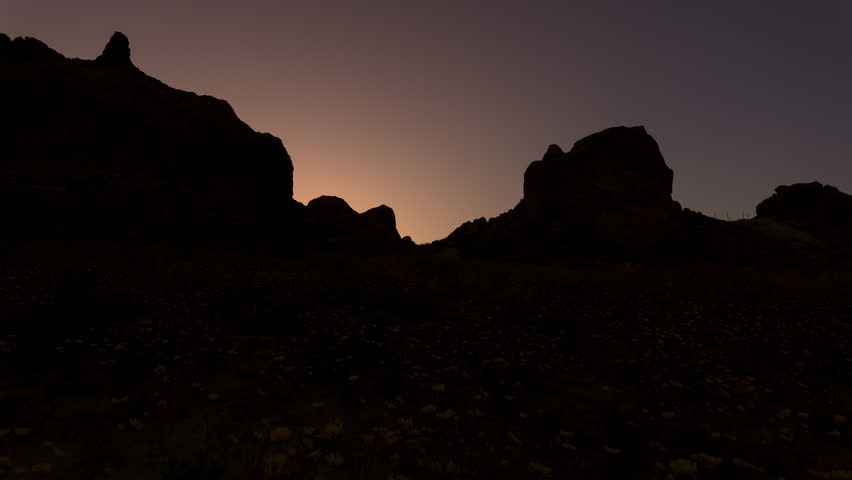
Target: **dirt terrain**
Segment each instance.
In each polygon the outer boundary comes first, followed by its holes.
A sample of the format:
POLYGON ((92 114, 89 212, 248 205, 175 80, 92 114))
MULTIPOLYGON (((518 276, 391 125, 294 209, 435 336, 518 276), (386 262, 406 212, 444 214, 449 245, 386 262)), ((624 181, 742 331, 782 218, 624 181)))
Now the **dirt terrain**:
POLYGON ((0 316, 0 478, 232 479, 261 478, 389 479, 648 478, 852 478, 852 346, 852 274, 846 269, 759 269, 739 266, 533 265, 420 257, 322 257, 294 259, 261 254, 251 257, 220 252, 100 251, 72 255, 57 249, 33 250, 5 257, 0 272, 0 316))

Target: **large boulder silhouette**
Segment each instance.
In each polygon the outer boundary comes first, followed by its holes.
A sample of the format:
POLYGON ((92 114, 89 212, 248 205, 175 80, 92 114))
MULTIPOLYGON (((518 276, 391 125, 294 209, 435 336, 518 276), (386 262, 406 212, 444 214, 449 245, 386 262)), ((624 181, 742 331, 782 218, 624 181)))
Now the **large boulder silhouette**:
POLYGON ((402 246, 402 241, 396 227, 395 215, 392 209, 384 205, 359 213, 352 209, 345 200, 334 196, 321 196, 310 201, 306 207, 307 224, 311 230, 317 232, 317 237, 326 247, 346 251, 379 252, 397 249, 402 246))
POLYGON ((756 215, 760 218, 770 218, 787 223, 800 226, 806 229, 815 228, 827 228, 833 226, 843 229, 852 228, 852 196, 842 192, 835 187, 815 182, 777 186, 774 194, 759 203, 756 208, 756 215))
POLYGON ((566 154, 556 145, 550 145, 542 160, 531 163, 524 174, 524 205, 530 221, 549 230, 564 230, 587 233, 612 245, 628 248, 646 248, 658 244, 673 231, 675 217, 680 211, 680 205, 671 199, 673 172, 666 164, 656 142, 642 126, 636 127, 614 127, 583 138, 566 154))
POLYGON ((774 194, 760 202, 756 208, 756 217, 742 223, 774 237, 783 237, 796 244, 799 248, 811 251, 826 250, 835 258, 852 257, 852 195, 847 194, 830 185, 824 185, 816 181, 808 183, 777 186, 774 194))
POLYGON ((440 244, 485 255, 503 252, 522 255, 545 252, 573 255, 593 255, 609 250, 638 250, 661 247, 676 229, 681 207, 671 199, 673 172, 666 164, 656 142, 642 126, 636 127, 614 127, 580 139, 568 153, 555 144, 549 147, 541 160, 533 161, 525 171, 523 187, 524 197, 515 208, 491 220, 481 219, 463 224, 440 244))

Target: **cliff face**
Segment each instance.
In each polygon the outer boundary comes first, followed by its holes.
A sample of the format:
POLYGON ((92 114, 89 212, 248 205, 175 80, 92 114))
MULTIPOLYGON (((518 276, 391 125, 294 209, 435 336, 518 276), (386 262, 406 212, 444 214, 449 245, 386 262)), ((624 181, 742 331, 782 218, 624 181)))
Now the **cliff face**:
POLYGON ((123 34, 115 33, 97 60, 67 59, 36 39, 0 37, 0 104, 4 105, 0 136, 0 188, 2 192, 4 221, 22 235, 43 236, 93 235, 168 236, 226 232, 251 225, 262 230, 288 229, 282 219, 293 206, 293 164, 282 142, 272 135, 257 133, 240 120, 226 101, 175 89, 141 72, 131 61, 129 41, 123 34))

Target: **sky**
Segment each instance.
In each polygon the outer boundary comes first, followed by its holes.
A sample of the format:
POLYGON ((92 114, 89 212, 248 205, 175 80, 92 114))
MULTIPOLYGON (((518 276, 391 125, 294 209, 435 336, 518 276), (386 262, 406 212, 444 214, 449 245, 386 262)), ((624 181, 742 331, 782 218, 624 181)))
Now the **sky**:
POLYGON ((321 195, 337 195, 360 212, 384 203, 395 210, 399 232, 423 243, 442 238, 466 220, 499 215, 521 200, 524 169, 555 143, 567 150, 582 137, 614 125, 643 125, 655 137, 674 176, 673 198, 689 208, 722 218, 753 217, 756 204, 781 184, 820 181, 852 193, 852 33, 852 2, 847 0, 579 1, 421 1, 151 0, 0 0, 0 33, 38 38, 67 57, 91 59, 99 55, 112 33, 119 30, 131 38, 132 60, 138 68, 174 87, 225 99, 251 128, 281 137, 294 162, 294 197, 303 203, 321 195))

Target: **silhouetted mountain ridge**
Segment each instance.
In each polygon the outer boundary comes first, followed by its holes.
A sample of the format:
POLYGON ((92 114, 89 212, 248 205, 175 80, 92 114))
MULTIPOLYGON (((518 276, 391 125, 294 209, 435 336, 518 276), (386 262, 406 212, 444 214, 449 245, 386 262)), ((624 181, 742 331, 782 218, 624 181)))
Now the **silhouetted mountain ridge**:
MULTIPOLYGON (((4 80, 0 101, 4 108, 0 178, 4 222, 25 241, 29 238, 81 239, 138 238, 146 241, 229 242, 311 247, 326 243, 306 226, 317 217, 293 199, 293 163, 281 140, 269 134, 256 132, 239 118, 226 101, 173 88, 143 73, 132 63, 129 39, 117 31, 96 60, 67 59, 36 39, 0 37, 0 75, 4 80)), ((351 228, 348 237, 353 239, 370 227, 351 228)), ((357 242, 370 243, 366 237, 357 242)))
POLYGON ((558 145, 550 145, 541 160, 531 162, 524 175, 524 198, 512 209, 497 217, 466 222, 444 239, 433 243, 431 248, 459 251, 467 255, 524 258, 567 257, 649 261, 774 262, 779 260, 802 261, 837 259, 839 250, 828 248, 828 244, 847 238, 844 233, 852 230, 852 216, 847 197, 832 187, 779 187, 778 194, 758 205, 758 216, 775 216, 787 224, 770 230, 758 227, 767 221, 724 222, 684 208, 671 198, 674 171, 667 166, 656 142, 643 126, 610 128, 580 139, 567 154, 558 145), (802 230, 795 230, 796 226, 810 225, 802 230), (821 242, 810 234, 826 239, 821 242))
MULTIPOLYGON (((389 252, 413 246, 410 238, 400 239, 393 210, 383 205, 359 214, 338 197, 322 196, 304 205, 293 200, 293 163, 280 138, 257 132, 240 120, 226 101, 173 88, 145 74, 132 63, 130 41, 117 31, 95 60, 67 59, 37 39, 0 37, 0 102, 4 107, 0 135, 0 217, 9 233, 5 243, 57 240, 63 242, 130 241, 180 243, 191 246, 222 242, 254 248, 266 245, 284 253, 316 249, 355 252, 389 252)), ((445 238, 419 251, 453 250, 468 255, 526 259, 560 257, 663 261, 833 260, 852 257, 852 196, 815 182, 780 187, 757 207, 757 218, 736 222, 722 222, 684 208, 671 198, 674 175, 654 138, 642 126, 609 128, 578 140, 568 152, 551 144, 541 159, 530 163, 523 177, 523 197, 514 208, 495 218, 466 222, 445 238)))

